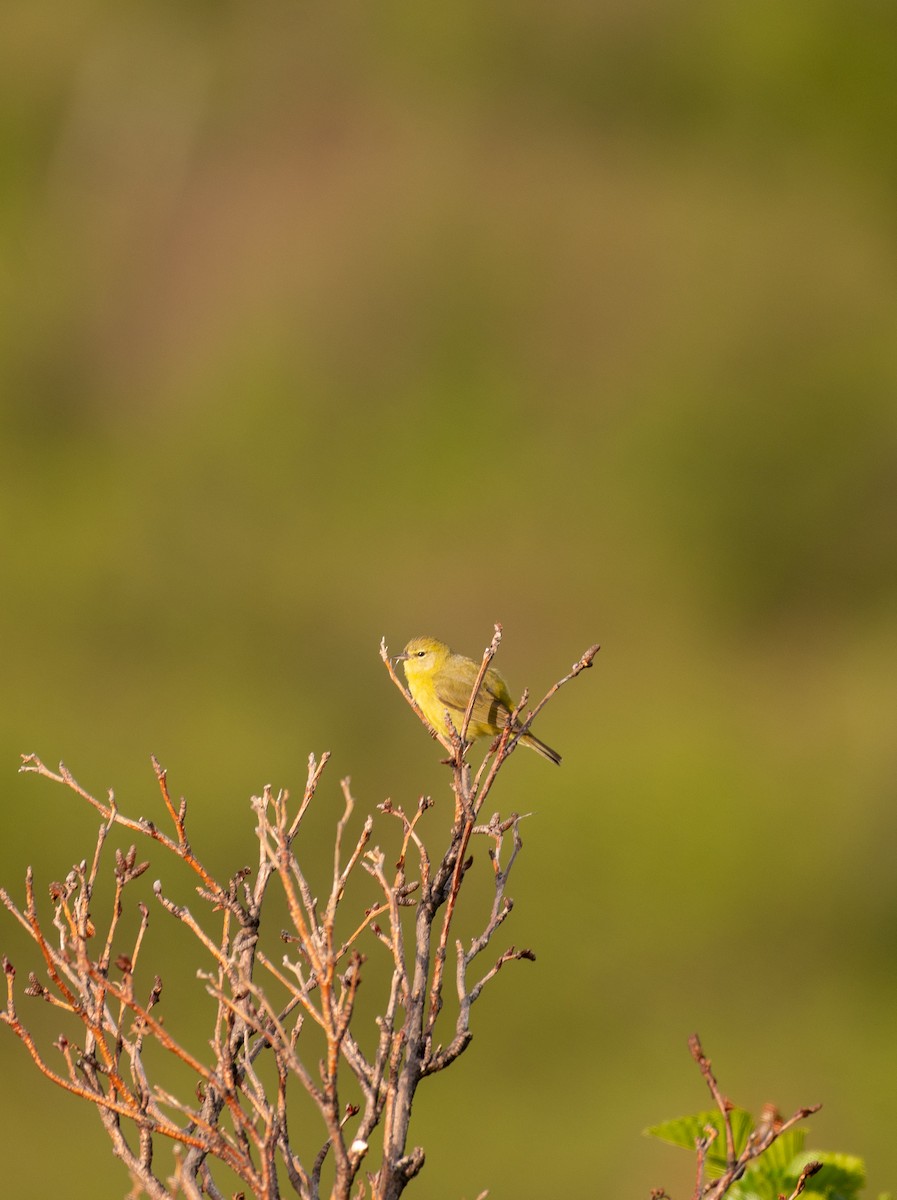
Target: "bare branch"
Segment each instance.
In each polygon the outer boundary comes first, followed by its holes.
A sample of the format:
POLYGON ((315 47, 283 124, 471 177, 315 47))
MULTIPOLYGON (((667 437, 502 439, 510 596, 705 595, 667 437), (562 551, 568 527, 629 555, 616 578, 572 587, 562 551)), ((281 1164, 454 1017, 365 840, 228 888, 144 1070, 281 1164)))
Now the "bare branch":
MULTIPOLYGON (((189 840, 187 799, 174 799, 166 770, 152 758, 161 823, 122 814, 112 791, 100 799, 90 794, 63 764, 51 771, 36 755, 24 755, 21 769, 60 784, 94 809, 101 821, 91 852, 51 886, 48 914, 36 902, 33 871, 26 872, 24 904, 0 888, 0 901, 33 941, 43 967, 41 978, 31 972, 24 992, 80 1031, 81 1048, 64 1033, 54 1043, 60 1069, 52 1066, 17 1013, 14 968, 6 962, 7 998, 0 1019, 22 1043, 40 1073, 67 1092, 94 1105, 112 1146, 138 1187, 156 1200, 177 1195, 223 1197, 233 1190, 216 1177, 222 1165, 235 1174, 246 1193, 273 1198, 287 1185, 303 1200, 346 1200, 370 1190, 371 1200, 396 1200, 424 1165, 424 1150, 408 1144, 412 1106, 420 1081, 447 1067, 471 1043, 471 1007, 506 964, 535 958, 527 947, 492 951, 490 964, 474 970, 514 910, 507 883, 522 846, 519 814, 480 820, 484 803, 528 724, 560 687, 589 666, 598 647, 592 647, 521 723, 527 692, 474 775, 465 757, 474 701, 502 641, 502 625, 496 624, 460 724, 434 731, 397 676, 384 639, 379 650, 391 679, 418 717, 446 750, 455 813, 447 839, 438 848, 423 832, 434 799, 423 795, 409 811, 387 800, 350 835, 356 803, 348 777, 342 780, 342 814, 336 819, 330 874, 320 904, 295 849, 303 821, 319 790, 329 755, 309 756, 302 795, 294 806, 287 791, 266 787, 251 800, 257 845, 256 868, 240 867, 225 881, 216 878, 189 840), (166 864, 194 881, 196 899, 189 905, 175 901, 177 882, 153 882, 154 922, 172 919, 194 940, 203 1000, 212 1009, 207 1062, 177 1032, 180 1013, 158 976, 140 985, 152 941, 144 875, 150 866, 136 852, 143 837, 166 864), (487 838, 493 890, 475 934, 465 944, 453 934, 474 836, 487 838), (357 1027, 357 1003, 367 979, 367 954, 384 956, 388 979, 376 1016, 376 1045, 369 1045, 357 1027), (312 1160, 304 1163, 289 1139, 289 1110, 299 1098, 317 1124, 312 1160), (373 839, 377 820, 401 823, 401 849, 394 866, 373 839), (287 913, 280 951, 262 916, 273 889, 287 913), (158 1144, 176 1148, 173 1176, 163 1182, 153 1165, 158 1144), (111 869, 113 892, 106 922, 95 912, 98 884, 111 869), (192 1080, 193 1092, 178 1096, 159 1071, 159 1061, 192 1080), (448 1005, 455 1029, 446 1048, 433 1046, 439 1015, 448 1005), (383 1130, 375 1175, 361 1175, 376 1129, 383 1130), (124 935, 129 898, 137 897, 137 931, 124 935), (448 946, 455 947, 454 989, 444 987, 448 946), (118 829, 133 835, 133 845, 116 849, 110 836, 118 829), (353 899, 360 884, 368 891, 360 905, 353 899)), ((296 1123, 308 1145, 309 1117, 305 1110, 296 1123)))
POLYGON ((494 627, 494 635, 490 644, 484 652, 483 659, 468 700, 459 732, 462 744, 466 742, 468 729, 476 699, 482 685, 491 662, 495 655, 502 639, 503 631, 501 623, 496 623, 494 627))
MULTIPOLYGON (((714 1126, 706 1126, 704 1138, 697 1140, 697 1178, 692 1200, 720 1200, 735 1182, 742 1177, 748 1165, 763 1154, 776 1140, 798 1123, 819 1110, 821 1105, 799 1108, 788 1120, 782 1120, 774 1111, 766 1116, 751 1133, 742 1151, 738 1153, 735 1144, 730 1115, 734 1107, 721 1091, 711 1068, 710 1060, 705 1055, 697 1034, 689 1037, 689 1049, 702 1074, 721 1115, 726 1143, 726 1170, 711 1182, 705 1184, 703 1180, 706 1152, 718 1133, 714 1126)), ((794 1200, 804 1188, 805 1180, 788 1200, 794 1200)), ((805 1177, 810 1178, 811 1170, 805 1177)))

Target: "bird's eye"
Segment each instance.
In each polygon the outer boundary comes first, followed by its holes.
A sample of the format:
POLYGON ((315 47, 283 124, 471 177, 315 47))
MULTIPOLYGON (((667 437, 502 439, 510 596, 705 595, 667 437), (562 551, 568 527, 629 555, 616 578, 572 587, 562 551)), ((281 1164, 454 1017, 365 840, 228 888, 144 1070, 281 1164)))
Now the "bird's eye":
POLYGON ((418 658, 419 657, 423 657, 426 655, 426 651, 420 649, 417 653, 418 658))

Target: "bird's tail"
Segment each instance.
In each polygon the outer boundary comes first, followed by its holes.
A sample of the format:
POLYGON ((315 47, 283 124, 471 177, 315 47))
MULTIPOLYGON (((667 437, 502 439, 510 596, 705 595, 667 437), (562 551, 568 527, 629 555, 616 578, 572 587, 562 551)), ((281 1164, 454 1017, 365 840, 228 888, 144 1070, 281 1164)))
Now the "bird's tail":
POLYGON ((519 738, 521 743, 528 746, 547 759, 557 765, 561 765, 561 755, 556 751, 543 742, 532 733, 528 731, 519 738))

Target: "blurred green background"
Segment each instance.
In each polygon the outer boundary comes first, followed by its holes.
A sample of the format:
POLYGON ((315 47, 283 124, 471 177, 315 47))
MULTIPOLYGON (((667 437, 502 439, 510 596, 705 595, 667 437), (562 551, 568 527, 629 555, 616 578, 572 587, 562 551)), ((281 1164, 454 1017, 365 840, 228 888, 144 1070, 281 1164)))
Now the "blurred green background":
MULTIPOLYGON (((824 1102, 809 1143, 866 1156, 871 1187, 897 1186, 893 1150, 897 964, 895 661, 897 657, 897 149, 893 129, 897 9, 877 3, 656 4, 604 2, 329 5, 11 0, 0 50, 2 488, 5 820, 0 879, 20 898, 25 864, 35 866, 39 894, 94 845, 95 817, 72 796, 15 770, 21 751, 66 763, 88 788, 114 788, 125 811, 159 816, 151 751, 190 801, 193 845, 224 875, 253 860, 249 797, 267 782, 301 792, 308 752, 332 751, 307 852, 322 855, 347 773, 361 809, 434 793, 433 838, 452 813, 445 768, 384 673, 377 647, 429 631, 478 656, 499 619, 506 629, 499 664, 514 688, 543 692, 593 640, 603 643, 595 668, 559 695, 538 730, 565 755, 561 771, 524 752, 509 762, 495 803, 530 811, 506 940, 535 947, 539 961, 506 969, 476 1005, 473 1046, 451 1072, 423 1088, 412 1137, 428 1150, 417 1197, 646 1196, 653 1185, 690 1195, 692 1168, 685 1155, 641 1138, 644 1126, 706 1105, 685 1037, 698 1029, 729 1094, 748 1107, 824 1102)), ((9 1194, 123 1195, 128 1186, 93 1113, 40 1080, 10 1032, 0 1030, 6 1187, 9 1194)), ((181 944, 155 908, 144 960, 179 978, 181 944)), ((195 1001, 197 1045, 207 1036, 200 988, 188 973, 171 991, 169 1022, 195 1001)), ((0 937, 24 977, 35 958, 7 916, 0 937)), ((52 1039, 59 1021, 22 999, 23 1013, 52 1039)), ((153 877, 177 892, 174 868, 154 855, 153 877)))

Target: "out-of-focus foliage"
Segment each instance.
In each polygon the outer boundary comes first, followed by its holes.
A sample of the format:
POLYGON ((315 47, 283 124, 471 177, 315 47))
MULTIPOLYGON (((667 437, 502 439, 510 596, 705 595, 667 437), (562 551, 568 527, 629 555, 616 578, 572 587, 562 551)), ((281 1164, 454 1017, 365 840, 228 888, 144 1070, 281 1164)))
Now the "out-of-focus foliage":
MULTIPOLYGON (((811 1163, 820 1164, 809 1177, 810 1183, 799 1193, 806 1200, 855 1200, 865 1186, 866 1176, 864 1162, 855 1156, 803 1149, 807 1136, 805 1128, 793 1128, 783 1133, 758 1157, 749 1164, 743 1173, 724 1193, 731 1200, 776 1200, 785 1195, 793 1195, 804 1169, 811 1163)), ((645 1130, 647 1134, 695 1153, 698 1139, 706 1142, 709 1126, 716 1130, 716 1136, 706 1148, 703 1179, 708 1182, 724 1175, 728 1164, 725 1133, 722 1118, 717 1110, 671 1120, 645 1130)), ((736 1157, 742 1155, 755 1124, 750 1114, 740 1109, 734 1109, 728 1114, 736 1157)), ((882 1194, 878 1200, 890 1200, 882 1194)))
MULTIPOLYGON (((582 4, 322 5, 11 0, 0 41, 0 530, 5 576, 0 617, 7 701, 0 736, 5 774, 2 879, 14 891, 28 861, 44 887, 94 843, 91 815, 14 771, 20 751, 64 760, 89 788, 115 787, 133 809, 154 815, 153 751, 189 799, 196 838, 214 838, 223 875, 245 864, 250 794, 267 782, 297 788, 309 750, 330 749, 363 807, 432 791, 452 811, 439 754, 391 690, 376 648, 430 632, 475 657, 504 622, 499 666, 515 689, 544 690, 595 639, 604 644, 595 669, 547 710, 540 733, 565 756, 561 772, 518 754, 502 804, 529 812, 508 937, 537 949, 522 1008, 496 985, 466 1059, 419 1104, 417 1138, 429 1151, 420 1196, 567 1194, 640 1195, 670 1178, 667 1154, 638 1135, 656 1112, 686 1110, 694 1093, 684 1036, 697 1027, 754 1104, 824 1101, 813 1136, 865 1158, 872 1189, 891 1183, 897 740, 897 405, 893 71, 897 13, 882 3, 582 4)), ((1 1041, 9 1193, 63 1186, 74 1200, 125 1187, 89 1114, 42 1085, 9 1039, 1 1041)), ((159 970, 195 986, 175 944, 161 945, 159 970)), ((4 926, 0 941, 15 960, 24 947, 4 926)))

